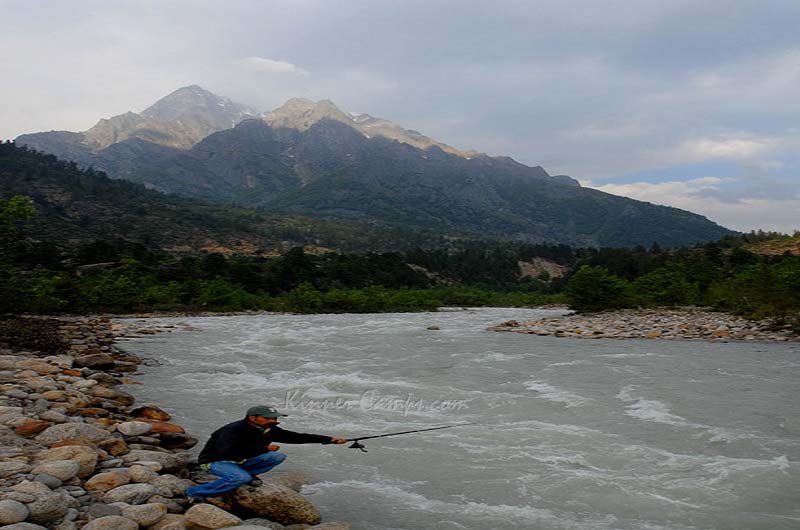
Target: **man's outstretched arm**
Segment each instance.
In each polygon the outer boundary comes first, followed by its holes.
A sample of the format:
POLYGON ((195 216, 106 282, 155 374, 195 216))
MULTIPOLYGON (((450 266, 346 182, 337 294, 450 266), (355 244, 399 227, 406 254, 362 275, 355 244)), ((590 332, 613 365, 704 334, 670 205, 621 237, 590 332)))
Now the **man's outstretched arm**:
POLYGON ((300 433, 279 428, 272 428, 271 439, 276 442, 301 444, 306 443, 337 444, 343 444, 347 442, 342 438, 328 436, 324 435, 305 433, 300 433))

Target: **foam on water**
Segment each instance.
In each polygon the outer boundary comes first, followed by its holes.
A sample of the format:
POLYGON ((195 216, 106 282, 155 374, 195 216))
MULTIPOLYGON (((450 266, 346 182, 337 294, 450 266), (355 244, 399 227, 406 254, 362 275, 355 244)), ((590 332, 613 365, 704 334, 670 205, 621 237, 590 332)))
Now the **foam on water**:
POLYGON ((525 383, 525 387, 538 393, 537 397, 554 402, 563 403, 568 407, 573 407, 582 405, 588 401, 588 399, 576 394, 553 386, 546 383, 534 380, 525 383))

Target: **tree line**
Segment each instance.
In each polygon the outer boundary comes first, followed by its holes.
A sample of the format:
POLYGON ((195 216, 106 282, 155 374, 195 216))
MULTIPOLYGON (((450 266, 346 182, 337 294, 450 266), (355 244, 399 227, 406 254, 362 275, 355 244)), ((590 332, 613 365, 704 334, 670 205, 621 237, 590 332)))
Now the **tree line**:
POLYGON ((776 239, 791 240, 795 236, 758 232, 691 247, 663 249, 654 243, 650 248, 572 248, 565 245, 537 245, 490 241, 460 241, 438 249, 416 249, 405 252, 309 253, 299 246, 275 256, 168 252, 156 246, 119 239, 72 243, 36 240, 25 228, 36 214, 29 198, 17 196, 0 202, 0 313, 18 313, 265 310, 307 312, 365 312, 431 310, 441 306, 514 306, 566 303, 579 312, 618 308, 693 305, 709 306, 757 318, 768 317, 800 326, 800 256, 790 253, 768 256, 749 251, 748 245, 776 239), (522 276, 519 263, 541 258, 563 266, 567 272, 563 277, 552 277, 544 271, 536 277, 522 276))

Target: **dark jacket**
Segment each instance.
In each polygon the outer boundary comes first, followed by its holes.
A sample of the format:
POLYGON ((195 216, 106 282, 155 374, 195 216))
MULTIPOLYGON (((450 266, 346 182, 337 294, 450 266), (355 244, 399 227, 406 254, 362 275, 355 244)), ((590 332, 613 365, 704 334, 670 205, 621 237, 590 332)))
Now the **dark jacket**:
POLYGON ((263 430, 248 423, 246 418, 226 425, 213 433, 198 457, 198 464, 205 464, 220 461, 231 461, 238 462, 269 452, 266 446, 274 442, 289 443, 318 443, 327 444, 331 443, 331 437, 322 435, 301 433, 285 430, 277 426, 272 426, 263 430))

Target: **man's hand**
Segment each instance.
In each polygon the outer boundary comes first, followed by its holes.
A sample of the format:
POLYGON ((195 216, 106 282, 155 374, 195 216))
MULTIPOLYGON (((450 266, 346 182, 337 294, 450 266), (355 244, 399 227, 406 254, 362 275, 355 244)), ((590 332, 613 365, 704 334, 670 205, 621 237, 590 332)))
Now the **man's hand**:
POLYGON ((267 449, 270 451, 277 451, 281 448, 280 447, 279 445, 271 444, 267 446, 267 449))
POLYGON ((331 443, 336 444, 344 444, 348 442, 343 438, 333 437, 332 437, 331 439, 331 443))

